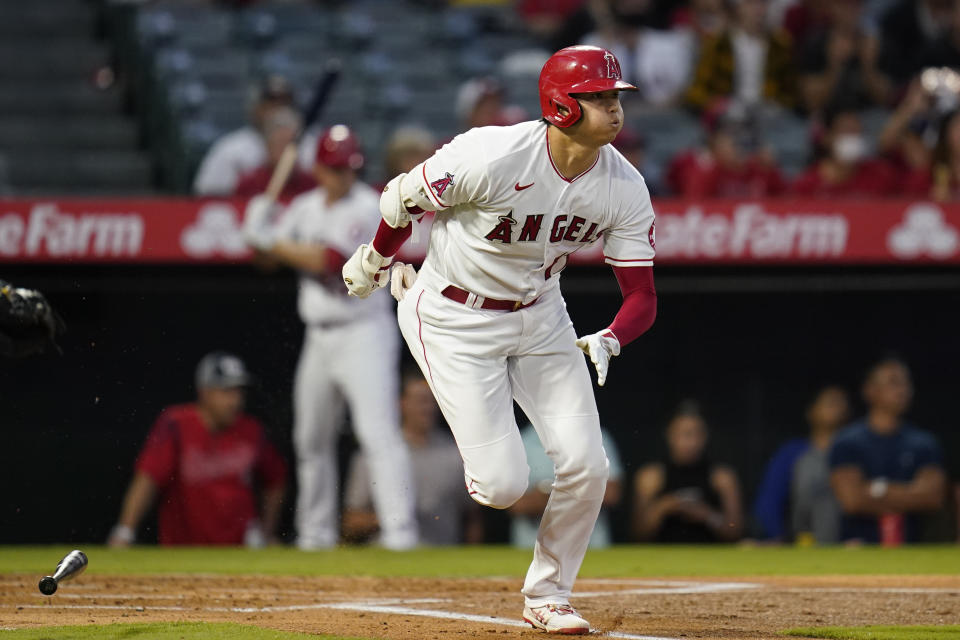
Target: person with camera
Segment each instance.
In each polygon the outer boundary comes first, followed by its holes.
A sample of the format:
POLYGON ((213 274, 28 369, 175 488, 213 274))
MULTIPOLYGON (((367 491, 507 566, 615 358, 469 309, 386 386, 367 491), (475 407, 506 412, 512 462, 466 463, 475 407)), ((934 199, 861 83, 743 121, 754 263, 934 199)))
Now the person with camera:
POLYGON ((912 81, 903 99, 885 123, 878 140, 878 152, 893 161, 899 169, 910 172, 928 173, 933 161, 933 147, 930 141, 939 139, 939 129, 944 117, 960 106, 960 74, 948 68, 931 67, 926 69, 912 81))

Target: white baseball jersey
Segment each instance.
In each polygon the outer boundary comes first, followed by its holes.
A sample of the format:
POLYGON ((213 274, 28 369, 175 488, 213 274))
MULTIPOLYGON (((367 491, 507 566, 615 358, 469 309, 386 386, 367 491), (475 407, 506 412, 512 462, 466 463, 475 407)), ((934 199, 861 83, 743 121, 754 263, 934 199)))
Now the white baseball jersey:
POLYGON ((402 185, 405 195, 418 190, 417 202, 429 197, 431 205, 425 208, 437 210, 425 265, 446 281, 481 297, 529 302, 558 284, 558 277, 570 254, 603 238, 606 263, 616 266, 651 266, 654 258, 654 214, 646 184, 637 170, 610 144, 601 148, 596 164, 569 181, 558 172, 550 155, 546 123, 533 121, 506 127, 481 127, 461 134, 408 174, 402 185))
MULTIPOLYGON (((310 244, 321 244, 340 253, 345 257, 351 256, 357 246, 375 234, 381 218, 379 210, 379 196, 370 186, 357 181, 346 196, 331 204, 327 204, 325 191, 319 187, 295 198, 283 214, 276 228, 277 239, 310 244)), ((388 293, 381 291, 375 292, 368 301, 350 297, 346 293, 339 269, 320 277, 304 273, 300 276, 298 304, 299 314, 305 325, 348 322, 362 316, 388 312, 390 308, 388 293)))

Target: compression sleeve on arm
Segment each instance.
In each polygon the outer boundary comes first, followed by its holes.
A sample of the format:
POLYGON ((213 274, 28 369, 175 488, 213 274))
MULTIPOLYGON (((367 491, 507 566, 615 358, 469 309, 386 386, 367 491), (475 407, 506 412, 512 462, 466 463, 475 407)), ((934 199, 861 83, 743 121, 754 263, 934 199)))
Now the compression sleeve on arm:
POLYGON ((631 342, 648 330, 653 324, 656 316, 657 300, 652 267, 622 267, 614 266, 613 269, 623 296, 623 303, 614 320, 608 328, 616 337, 622 346, 631 342))
POLYGON ((373 248, 384 257, 390 257, 396 254, 407 239, 411 236, 412 230, 412 224, 408 224, 407 226, 395 229, 389 226, 385 220, 381 219, 375 236, 372 242, 373 248))

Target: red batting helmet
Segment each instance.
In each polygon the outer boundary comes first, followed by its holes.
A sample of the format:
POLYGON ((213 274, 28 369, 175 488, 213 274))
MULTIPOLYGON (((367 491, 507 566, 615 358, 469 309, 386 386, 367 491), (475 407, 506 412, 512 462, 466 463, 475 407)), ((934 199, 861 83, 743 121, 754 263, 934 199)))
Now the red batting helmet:
POLYGON ((562 49, 549 58, 542 68, 539 78, 539 91, 542 114, 547 121, 561 128, 569 127, 578 121, 582 114, 579 104, 569 94, 601 92, 616 89, 637 91, 636 87, 622 80, 620 66, 615 56, 609 51, 599 47, 580 45, 562 49), (568 110, 565 114, 560 112, 560 105, 568 110))
POLYGON ((316 154, 316 162, 332 168, 358 170, 363 167, 365 160, 357 138, 350 128, 345 125, 340 124, 330 127, 318 138, 316 154))

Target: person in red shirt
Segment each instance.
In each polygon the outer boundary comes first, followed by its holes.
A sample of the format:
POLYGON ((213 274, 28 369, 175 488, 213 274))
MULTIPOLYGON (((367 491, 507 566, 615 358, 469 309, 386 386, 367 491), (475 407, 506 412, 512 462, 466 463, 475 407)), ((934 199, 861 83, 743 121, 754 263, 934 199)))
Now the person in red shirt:
POLYGON ((263 546, 276 532, 285 488, 286 466, 278 452, 266 439, 262 425, 254 418, 244 413, 245 388, 250 382, 250 376, 240 358, 223 352, 213 352, 202 358, 196 372, 197 402, 167 407, 157 419, 135 464, 135 474, 126 494, 119 519, 108 540, 109 546, 122 547, 134 542, 136 528, 154 500, 158 498, 158 538, 161 545, 232 545, 263 546), (262 508, 258 512, 254 482, 262 489, 262 508))
POLYGON ((793 185, 793 193, 798 196, 822 198, 878 197, 890 195, 897 192, 900 181, 893 168, 888 162, 869 156, 869 145, 862 131, 862 123, 858 112, 854 110, 840 109, 826 113, 825 132, 818 144, 819 159, 798 177, 793 185))
POLYGON ((680 153, 672 160, 667 171, 666 181, 673 194, 686 198, 760 198, 781 195, 785 190, 786 184, 768 149, 760 148, 758 129, 750 120, 749 114, 736 112, 727 105, 721 104, 704 114, 704 125, 709 137, 705 148, 688 150, 680 153))
MULTIPOLYGON (((291 107, 280 107, 273 111, 264 121, 264 134, 267 152, 267 163, 241 175, 234 190, 233 195, 238 197, 251 198, 266 191, 274 170, 288 144, 294 143, 301 127, 301 117, 291 107)), ((314 176, 298 166, 294 166, 279 196, 280 200, 286 201, 315 188, 317 184, 314 176)))

